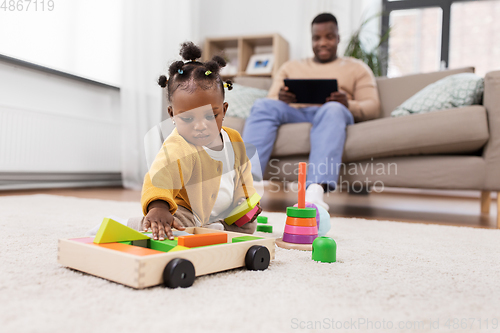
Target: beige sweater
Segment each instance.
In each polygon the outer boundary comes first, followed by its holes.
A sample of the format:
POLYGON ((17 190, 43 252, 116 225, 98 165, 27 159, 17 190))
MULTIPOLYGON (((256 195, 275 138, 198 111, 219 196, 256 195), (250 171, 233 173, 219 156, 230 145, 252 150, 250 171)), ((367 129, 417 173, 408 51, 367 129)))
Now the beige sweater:
MULTIPOLYGON (((353 115, 356 122, 377 118, 380 113, 380 104, 374 76, 370 68, 360 60, 348 57, 343 57, 324 64, 315 62, 312 58, 301 60, 295 60, 289 61, 282 65, 277 74, 269 91, 268 98, 277 99, 280 88, 284 85, 284 78, 299 79, 337 79, 338 83, 339 89, 347 94, 349 109, 353 115)), ((291 105, 295 107, 304 107, 312 105, 295 104, 291 105)))

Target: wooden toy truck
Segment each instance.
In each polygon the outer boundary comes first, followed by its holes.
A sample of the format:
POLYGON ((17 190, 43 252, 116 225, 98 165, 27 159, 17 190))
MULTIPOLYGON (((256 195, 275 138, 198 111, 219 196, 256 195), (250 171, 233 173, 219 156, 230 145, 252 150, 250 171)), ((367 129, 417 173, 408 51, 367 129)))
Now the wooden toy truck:
POLYGON ((275 239, 251 236, 241 233, 221 231, 198 227, 192 227, 185 230, 189 234, 197 235, 213 233, 227 233, 227 243, 201 247, 195 247, 180 251, 160 252, 147 248, 115 242, 103 244, 95 244, 92 238, 60 239, 58 246, 58 261, 61 265, 135 288, 140 289, 162 284, 172 288, 181 287, 188 287, 193 284, 195 277, 236 268, 243 267, 253 270, 266 270, 270 260, 274 259, 275 249, 275 239), (238 238, 239 242, 232 242, 234 238, 238 238))

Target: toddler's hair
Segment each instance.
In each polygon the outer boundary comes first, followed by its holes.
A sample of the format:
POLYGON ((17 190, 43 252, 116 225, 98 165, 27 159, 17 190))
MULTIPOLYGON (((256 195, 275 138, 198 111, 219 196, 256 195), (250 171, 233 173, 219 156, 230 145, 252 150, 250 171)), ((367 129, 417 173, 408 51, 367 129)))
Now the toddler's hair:
POLYGON ((226 62, 221 56, 214 56, 211 61, 205 63, 197 61, 201 56, 201 49, 191 42, 186 42, 181 45, 180 55, 188 62, 180 61, 176 61, 171 64, 169 68, 169 79, 165 75, 161 75, 158 80, 158 84, 162 87, 167 89, 167 93, 168 101, 171 102, 172 95, 178 88, 192 92, 199 88, 206 90, 213 88, 214 83, 220 86, 223 98, 224 98, 224 85, 230 90, 234 87, 230 80, 224 82, 219 74, 221 68, 226 67, 226 62))

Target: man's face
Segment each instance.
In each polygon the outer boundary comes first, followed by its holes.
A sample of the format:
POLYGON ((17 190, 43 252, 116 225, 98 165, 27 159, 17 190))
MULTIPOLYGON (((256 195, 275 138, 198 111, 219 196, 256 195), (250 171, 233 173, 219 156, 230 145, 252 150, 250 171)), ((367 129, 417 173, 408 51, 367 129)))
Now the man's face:
POLYGON ((312 41, 313 51, 315 55, 315 60, 321 63, 331 62, 337 58, 337 47, 340 40, 338 33, 338 29, 337 25, 333 22, 326 22, 322 23, 316 23, 312 25, 312 41))

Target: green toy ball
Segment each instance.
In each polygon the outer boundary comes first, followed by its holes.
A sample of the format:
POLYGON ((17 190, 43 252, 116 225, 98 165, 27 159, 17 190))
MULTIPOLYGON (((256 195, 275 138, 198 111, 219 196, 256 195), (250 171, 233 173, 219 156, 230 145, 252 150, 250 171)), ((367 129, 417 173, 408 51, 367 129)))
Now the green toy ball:
POLYGON ((317 237, 312 244, 312 260, 317 261, 328 263, 336 262, 336 251, 337 247, 336 243, 332 238, 328 237, 317 237))

